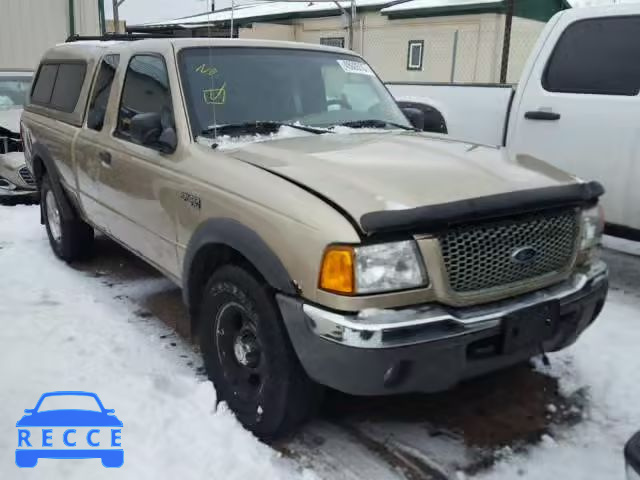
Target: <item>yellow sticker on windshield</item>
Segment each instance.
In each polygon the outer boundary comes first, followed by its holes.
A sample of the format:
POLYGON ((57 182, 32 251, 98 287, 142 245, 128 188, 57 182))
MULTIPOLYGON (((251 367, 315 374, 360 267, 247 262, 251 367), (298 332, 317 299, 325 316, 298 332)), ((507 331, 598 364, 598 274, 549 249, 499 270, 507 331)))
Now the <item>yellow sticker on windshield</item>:
POLYGON ((205 103, 208 104, 220 105, 225 104, 226 100, 226 82, 219 88, 209 89, 203 90, 204 100, 205 103))
POLYGON ((218 72, 217 68, 216 67, 205 64, 201 64, 194 70, 197 72, 207 76, 211 77, 215 76, 218 72))

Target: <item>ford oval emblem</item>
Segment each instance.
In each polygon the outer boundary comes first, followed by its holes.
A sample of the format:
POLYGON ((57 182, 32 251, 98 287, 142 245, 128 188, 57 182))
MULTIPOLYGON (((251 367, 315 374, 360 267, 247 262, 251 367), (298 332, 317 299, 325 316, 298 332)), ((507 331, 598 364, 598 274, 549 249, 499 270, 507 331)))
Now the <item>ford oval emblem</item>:
POLYGON ((529 264, 533 262, 538 258, 539 254, 538 250, 533 247, 528 246, 524 247, 520 247, 513 250, 511 254, 511 258, 512 262, 518 264, 522 265, 529 264))

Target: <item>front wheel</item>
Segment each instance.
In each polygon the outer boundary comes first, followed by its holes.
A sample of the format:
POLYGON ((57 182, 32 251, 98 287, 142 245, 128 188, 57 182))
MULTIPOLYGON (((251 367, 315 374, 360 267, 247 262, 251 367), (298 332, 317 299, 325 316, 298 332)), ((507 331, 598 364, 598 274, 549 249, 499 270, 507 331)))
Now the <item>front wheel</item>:
POLYGON ((92 227, 83 221, 76 215, 71 219, 65 220, 62 215, 56 196, 51 186, 50 180, 46 175, 43 179, 41 187, 42 205, 42 213, 47 233, 51 247, 55 254, 61 259, 68 262, 88 257, 91 253, 94 241, 94 232, 92 227))
POLYGON ((264 283, 244 269, 233 265, 223 267, 212 276, 207 285, 200 311, 200 341, 206 370, 216 389, 219 401, 225 401, 234 412, 241 423, 261 439, 268 440, 283 436, 293 431, 312 414, 321 397, 321 389, 304 372, 289 342, 273 294, 264 283))

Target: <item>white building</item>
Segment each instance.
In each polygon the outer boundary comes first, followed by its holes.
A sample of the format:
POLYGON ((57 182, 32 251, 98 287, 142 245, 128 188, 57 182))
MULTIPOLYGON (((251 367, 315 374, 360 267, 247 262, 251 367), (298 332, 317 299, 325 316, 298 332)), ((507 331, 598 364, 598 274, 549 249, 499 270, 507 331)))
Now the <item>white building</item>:
POLYGON ((64 42, 66 38, 73 34, 92 35, 99 35, 104 17, 103 0, 0 0, 0 69, 35 69, 44 51, 57 43, 64 42))
MULTIPOLYGON (((385 81, 446 82, 496 82, 500 80, 507 0, 356 0, 356 16, 351 26, 344 12, 333 2, 306 1, 302 2, 274 1, 239 5, 233 12, 233 35, 239 37, 287 40, 343 46, 362 54, 385 81)), ((555 13, 570 6, 565 0, 516 0, 509 53, 508 82, 517 82, 527 58, 547 20, 555 13)), ((173 31, 180 35, 229 36, 232 15, 229 9, 219 10, 216 4, 216 12, 142 26, 147 32, 155 28, 166 33, 173 31)), ((340 6, 350 12, 351 1, 341 0, 340 6)))

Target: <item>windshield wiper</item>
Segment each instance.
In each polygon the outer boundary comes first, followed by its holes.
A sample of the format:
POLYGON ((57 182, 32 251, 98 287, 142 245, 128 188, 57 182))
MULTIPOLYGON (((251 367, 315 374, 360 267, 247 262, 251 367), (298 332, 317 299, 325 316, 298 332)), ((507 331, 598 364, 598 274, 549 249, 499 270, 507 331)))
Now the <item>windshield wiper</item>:
POLYGON ((298 124, 284 122, 270 121, 256 121, 254 122, 246 122, 234 124, 227 124, 209 127, 203 130, 200 134, 209 135, 214 133, 217 135, 232 135, 230 136, 245 134, 269 134, 276 133, 283 126, 285 126, 304 131, 316 134, 333 133, 328 130, 311 127, 298 124))
POLYGON ((376 119, 366 119, 360 120, 349 121, 338 124, 340 126, 344 126, 352 128, 384 128, 389 126, 406 130, 417 131, 416 128, 384 120, 376 119))

